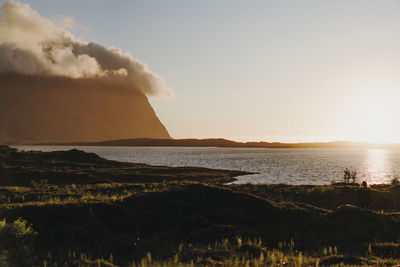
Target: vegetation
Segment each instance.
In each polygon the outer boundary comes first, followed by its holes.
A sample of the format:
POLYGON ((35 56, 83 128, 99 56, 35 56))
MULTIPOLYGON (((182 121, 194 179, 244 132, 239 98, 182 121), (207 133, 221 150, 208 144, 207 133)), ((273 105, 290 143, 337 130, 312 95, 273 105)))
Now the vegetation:
POLYGON ((389 185, 374 185, 369 188, 372 201, 368 208, 360 208, 358 195, 360 188, 352 183, 344 183, 321 186, 295 186, 282 184, 268 185, 225 185, 241 172, 196 168, 174 168, 122 163, 101 159, 97 155, 75 150, 59 152, 21 152, 5 147, 0 147, 0 241, 0 266, 229 266, 266 266, 287 265, 294 266, 309 265, 316 266, 341 264, 356 265, 394 265, 400 263, 400 187, 396 182, 389 185))
POLYGON ((17 219, 12 223, 7 224, 6 220, 0 221, 0 248, 2 249, 0 252, 0 266, 15 265, 20 265, 20 266, 32 264, 33 256, 32 252, 33 246, 33 242, 35 238, 37 233, 28 225, 26 221, 21 219, 17 219))
POLYGON ((350 183, 351 180, 353 182, 351 183, 356 183, 357 175, 357 171, 356 169, 352 169, 352 170, 348 168, 347 167, 344 171, 343 176, 343 182, 346 183, 350 183))

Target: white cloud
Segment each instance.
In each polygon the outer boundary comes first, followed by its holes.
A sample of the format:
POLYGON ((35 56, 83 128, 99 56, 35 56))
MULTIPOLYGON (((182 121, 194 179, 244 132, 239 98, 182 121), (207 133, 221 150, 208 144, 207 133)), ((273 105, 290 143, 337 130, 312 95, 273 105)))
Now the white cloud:
POLYGON ((75 78, 93 77, 102 78, 112 78, 128 83, 132 90, 137 90, 149 96, 168 96, 172 94, 171 90, 167 88, 162 78, 148 70, 146 64, 134 58, 128 53, 123 54, 120 48, 107 48, 93 42, 84 42, 74 37, 72 33, 65 29, 71 29, 76 23, 69 17, 60 17, 60 26, 41 16, 27 5, 12 1, 4 4, 0 9, 0 73, 14 72, 32 75, 64 76, 75 78))
POLYGON ((70 30, 74 29, 76 25, 74 18, 68 16, 58 15, 53 19, 53 20, 55 24, 65 29, 70 30))

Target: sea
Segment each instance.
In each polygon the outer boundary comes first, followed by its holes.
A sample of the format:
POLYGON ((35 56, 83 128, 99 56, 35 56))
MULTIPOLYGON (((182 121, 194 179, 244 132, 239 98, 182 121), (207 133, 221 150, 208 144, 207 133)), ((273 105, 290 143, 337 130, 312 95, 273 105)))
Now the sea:
POLYGON ((272 149, 264 148, 226 148, 204 147, 134 147, 90 146, 15 146, 20 150, 28 151, 33 150, 48 151, 76 149, 95 153, 104 158, 117 161, 177 167, 182 166, 188 166, 247 171, 255 174, 237 176, 235 183, 269 184, 282 183, 298 185, 303 184, 322 185, 342 181, 344 169, 356 170, 358 182, 365 181, 370 184, 390 183, 392 179, 396 178, 400 179, 400 150, 388 149, 322 148, 276 148, 272 149))

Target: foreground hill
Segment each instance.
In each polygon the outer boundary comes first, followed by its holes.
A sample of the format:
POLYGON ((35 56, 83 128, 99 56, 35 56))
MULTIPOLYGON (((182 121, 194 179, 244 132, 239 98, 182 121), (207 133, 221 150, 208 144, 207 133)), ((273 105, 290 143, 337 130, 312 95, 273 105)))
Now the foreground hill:
POLYGON ((98 141, 111 139, 134 138, 170 138, 169 134, 156 115, 147 98, 144 94, 125 88, 124 84, 93 79, 75 79, 59 77, 37 77, 19 74, 1 74, 0 79, 0 144, 12 143, 16 144, 29 143, 87 141, 98 141))
POLYGON ((37 151, 19 152, 6 146, 0 146, 0 185, 5 186, 29 186, 42 180, 46 180, 49 184, 58 185, 83 184, 116 183, 158 183, 178 181, 223 183, 236 181, 233 177, 250 173, 241 171, 218 170, 194 167, 181 167, 177 168, 161 166, 153 166, 142 164, 125 163, 107 160, 100 157, 93 153, 88 153, 75 149, 67 151, 41 152, 37 151))
MULTIPOLYGON (((72 249, 77 252, 82 252, 98 258, 112 254, 115 262, 123 265, 145 256, 148 251, 156 258, 174 257, 180 244, 192 244, 196 246, 206 246, 220 240, 234 240, 238 237, 251 240, 260 239, 265 247, 277 247, 280 241, 292 241, 304 252, 317 250, 324 247, 336 246, 342 251, 351 251, 363 254, 367 251, 369 243, 375 241, 394 241, 400 237, 399 224, 387 216, 371 211, 361 209, 354 206, 341 206, 332 210, 319 209, 315 207, 302 207, 292 203, 284 203, 280 204, 245 193, 207 185, 183 185, 164 190, 133 195, 121 201, 109 203, 96 203, 41 205, 26 205, 6 210, 2 215, 10 221, 20 218, 26 219, 39 234, 36 245, 36 250, 46 252, 51 251, 53 257, 64 258, 63 254, 72 249)), ((261 251, 254 251, 258 256, 261 251)))
POLYGON ((5 147, 0 147, 0 219, 7 219, 0 222, 0 266, 222 266, 275 266, 279 265, 302 266, 313 266, 337 264, 370 265, 389 265, 400 264, 400 206, 400 185, 378 185, 371 188, 372 203, 369 210, 358 207, 357 193, 359 189, 355 184, 343 184, 320 186, 264 185, 225 185, 233 176, 246 173, 198 168, 174 168, 115 162, 103 159, 94 154, 77 150, 48 152, 21 152, 5 147))

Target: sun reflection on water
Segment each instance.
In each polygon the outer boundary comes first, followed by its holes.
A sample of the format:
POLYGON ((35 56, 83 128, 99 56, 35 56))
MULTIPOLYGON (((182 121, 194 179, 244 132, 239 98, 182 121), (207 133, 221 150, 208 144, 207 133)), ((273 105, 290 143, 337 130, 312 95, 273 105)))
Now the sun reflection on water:
POLYGON ((387 182, 388 177, 387 176, 387 170, 386 172, 387 164, 387 150, 381 149, 369 149, 367 154, 366 161, 366 174, 368 175, 367 179, 369 184, 378 184, 387 182))

